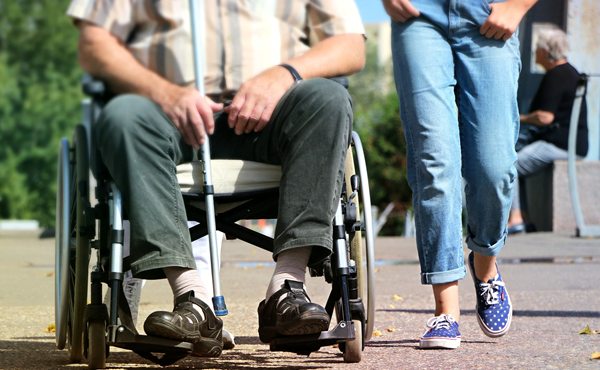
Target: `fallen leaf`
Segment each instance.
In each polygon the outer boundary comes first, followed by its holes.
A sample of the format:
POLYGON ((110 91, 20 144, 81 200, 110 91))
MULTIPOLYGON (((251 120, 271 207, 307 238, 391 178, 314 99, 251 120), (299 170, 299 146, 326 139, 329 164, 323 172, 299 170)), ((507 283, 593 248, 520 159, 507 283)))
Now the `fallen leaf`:
POLYGON ((592 354, 591 353, 590 359, 600 359, 600 352, 597 351, 595 352, 592 354))
POLYGON ((253 249, 249 252, 252 254, 256 254, 258 252, 254 249, 253 249))
POLYGON ((378 330, 374 330, 372 336, 375 337, 379 337, 383 336, 382 332, 378 330))
POLYGON ((392 309, 393 309, 396 307, 392 304, 391 304, 388 306, 392 309))
POLYGON ((379 268, 375 268, 375 272, 378 273, 379 272, 379 268))
POLYGON ((402 301, 404 300, 403 297, 400 296, 396 294, 394 294, 392 298, 395 301, 402 301))
POLYGON ((262 264, 257 264, 257 268, 264 268, 264 265, 262 264))
POLYGON ((53 270, 52 272, 46 273, 45 276, 47 277, 51 277, 55 275, 55 273, 53 270))
POLYGON ((386 331, 389 332, 394 332, 397 330, 394 328, 387 328, 386 331))
POLYGON ((339 345, 337 344, 335 344, 331 347, 335 348, 339 348, 339 345))
POLYGON ((45 330, 45 332, 55 332, 56 330, 56 329, 54 324, 50 324, 45 330))
POLYGON ((593 334, 593 333, 589 327, 590 326, 586 326, 586 328, 582 331, 578 333, 580 334, 593 334))

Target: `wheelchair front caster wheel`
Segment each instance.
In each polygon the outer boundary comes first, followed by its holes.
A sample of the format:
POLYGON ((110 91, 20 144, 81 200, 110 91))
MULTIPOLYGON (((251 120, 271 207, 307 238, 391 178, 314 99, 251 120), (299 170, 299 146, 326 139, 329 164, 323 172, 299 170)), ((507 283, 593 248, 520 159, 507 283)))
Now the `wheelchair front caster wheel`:
POLYGON ((106 339, 106 328, 104 320, 91 320, 88 324, 88 332, 87 332, 89 344, 87 350, 87 357, 89 369, 104 369, 106 366, 106 356, 107 352, 106 339))
POLYGON ((343 353, 344 362, 351 363, 356 363, 360 362, 362 358, 363 346, 363 326, 360 320, 353 320, 355 331, 355 339, 344 343, 340 347, 343 353))

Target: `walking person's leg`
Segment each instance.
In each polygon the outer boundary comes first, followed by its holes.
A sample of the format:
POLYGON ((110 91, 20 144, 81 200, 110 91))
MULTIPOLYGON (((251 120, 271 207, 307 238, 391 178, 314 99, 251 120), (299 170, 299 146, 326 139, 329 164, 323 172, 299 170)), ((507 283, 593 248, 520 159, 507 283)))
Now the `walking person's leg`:
POLYGON ((469 256, 469 265, 475 284, 478 298, 477 309, 479 324, 486 335, 494 337, 504 335, 510 327, 512 312, 511 302, 497 267, 496 257, 506 242, 508 217, 513 197, 513 186, 517 174, 513 164, 517 158, 515 150, 519 127, 519 118, 516 97, 520 65, 518 38, 516 33, 507 41, 491 39, 479 34, 479 25, 483 23, 489 14, 474 11, 465 5, 457 4, 456 9, 450 9, 451 24, 461 25, 452 31, 456 65, 457 87, 457 100, 461 137, 462 159, 462 172, 467 184, 465 191, 468 218, 466 244, 472 252, 469 256))
POLYGON ((404 23, 392 23, 392 45, 394 61, 394 72, 400 103, 402 122, 407 143, 407 163, 409 184, 413 192, 413 202, 417 235, 417 245, 421 267, 421 283, 432 285, 435 302, 435 316, 427 322, 428 330, 420 340, 421 348, 456 348, 460 343, 460 333, 458 329, 460 314, 458 299, 458 281, 466 275, 462 245, 461 157, 459 132, 454 94, 455 83, 453 54, 444 25, 443 13, 435 23, 431 12, 426 16, 410 19, 404 23))

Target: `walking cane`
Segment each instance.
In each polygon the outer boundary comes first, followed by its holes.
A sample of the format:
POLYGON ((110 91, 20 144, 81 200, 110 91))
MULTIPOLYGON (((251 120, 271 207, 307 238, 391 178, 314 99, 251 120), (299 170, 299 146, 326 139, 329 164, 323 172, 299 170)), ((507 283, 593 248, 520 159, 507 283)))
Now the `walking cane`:
MULTIPOLYGON (((203 192, 205 196, 207 228, 209 237, 210 253, 214 297, 212 299, 216 316, 224 316, 228 314, 224 298, 221 294, 219 273, 220 271, 220 262, 217 249, 215 213, 213 196, 214 192, 212 177, 211 160, 208 134, 206 134, 204 143, 201 148, 204 180, 203 192)), ((194 63, 196 86, 201 95, 205 97, 204 80, 204 67, 205 13, 204 0, 189 0, 189 7, 191 18, 191 24, 193 47, 194 63)))

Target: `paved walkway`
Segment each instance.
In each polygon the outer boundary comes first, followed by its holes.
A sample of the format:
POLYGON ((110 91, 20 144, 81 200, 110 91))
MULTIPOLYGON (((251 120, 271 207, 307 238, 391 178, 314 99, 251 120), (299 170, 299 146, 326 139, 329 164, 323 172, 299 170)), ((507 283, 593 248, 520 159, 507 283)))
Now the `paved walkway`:
MULTIPOLYGON (((418 339, 423 332, 425 323, 432 315, 433 301, 430 287, 420 285, 415 240, 400 238, 377 238, 376 243, 377 277, 376 328, 383 336, 373 338, 367 345, 362 363, 345 365, 338 349, 331 347, 324 348, 308 357, 287 353, 273 353, 258 340, 256 309, 273 269, 269 253, 237 241, 226 241, 223 252, 222 287, 231 314, 224 318, 226 327, 237 336, 238 346, 216 359, 187 358, 170 367, 174 369, 384 369, 477 369, 481 368, 516 369, 558 368, 563 369, 600 369, 600 360, 589 360, 594 351, 600 352, 600 335, 578 335, 587 325, 596 330, 600 329, 600 239, 580 239, 548 233, 538 233, 510 237, 501 255, 501 269, 515 307, 514 318, 510 333, 502 339, 490 339, 481 333, 474 315, 475 295, 469 276, 459 284, 462 304, 461 330, 464 340, 458 350, 426 351, 418 349, 418 339), (400 296, 403 300, 393 300, 394 295, 400 296)), ((54 334, 44 331, 54 321, 54 239, 38 239, 39 233, 1 231, 0 239, 0 369, 86 369, 86 364, 67 364, 67 352, 55 350, 54 334)), ((171 293, 166 281, 152 281, 145 286, 140 309, 140 322, 152 311, 171 308, 171 293)), ((161 368, 130 352, 113 349, 107 367, 114 369, 161 368)), ((308 284, 309 293, 316 302, 324 302, 329 287, 319 278, 310 278, 308 284)))

